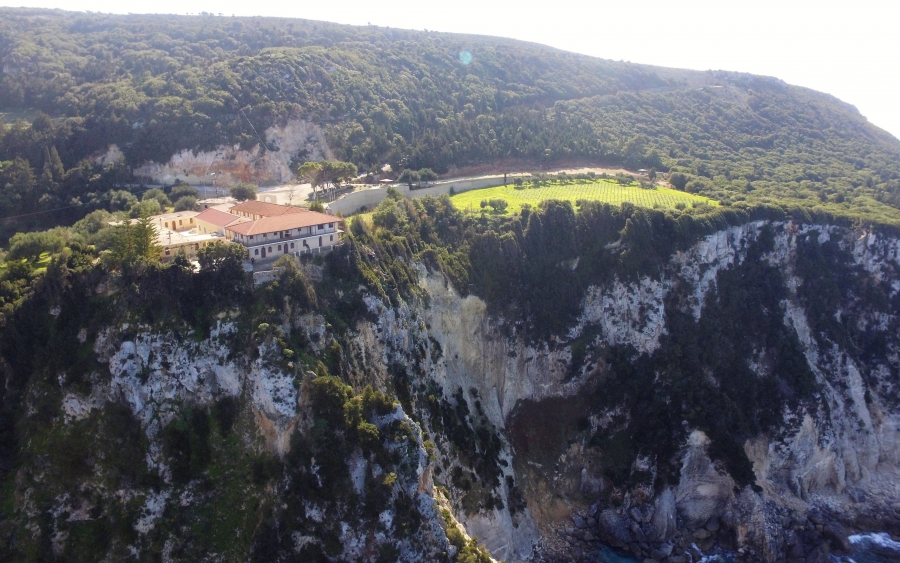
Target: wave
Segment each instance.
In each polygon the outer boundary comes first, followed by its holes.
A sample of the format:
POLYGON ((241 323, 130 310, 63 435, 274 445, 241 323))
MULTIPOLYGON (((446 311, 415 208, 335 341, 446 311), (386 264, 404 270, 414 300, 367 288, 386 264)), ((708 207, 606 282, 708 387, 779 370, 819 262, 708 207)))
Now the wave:
POLYGON ((871 533, 869 534, 856 534, 848 537, 848 541, 853 545, 869 543, 879 546, 879 547, 896 551, 900 554, 900 542, 897 542, 891 539, 890 535, 886 533, 871 533))
POLYGON ((888 533, 869 533, 867 534, 857 534, 849 536, 848 540, 852 547, 851 555, 830 558, 836 563, 900 563, 900 542, 894 541, 888 533))

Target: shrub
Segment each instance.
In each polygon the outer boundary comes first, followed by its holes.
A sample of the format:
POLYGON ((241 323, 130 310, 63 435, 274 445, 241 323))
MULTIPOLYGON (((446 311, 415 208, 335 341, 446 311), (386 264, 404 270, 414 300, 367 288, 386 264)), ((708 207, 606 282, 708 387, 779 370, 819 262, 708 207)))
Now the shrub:
POLYGON ((197 210, 197 198, 193 196, 183 196, 176 201, 174 205, 174 211, 190 211, 197 210))
POLYGON ((161 207, 167 207, 172 205, 171 201, 164 191, 158 188, 153 188, 146 191, 142 197, 142 201, 147 201, 154 200, 158 202, 161 207))
POLYGON ((258 186, 248 183, 240 183, 231 188, 230 195, 239 201, 255 200, 257 196, 258 186))
POLYGON ((679 190, 684 191, 688 181, 688 179, 683 173, 677 172, 672 172, 669 177, 669 182, 675 189, 679 190))
POLYGON ((131 218, 145 217, 147 216, 158 215, 161 211, 160 203, 155 199, 146 199, 137 203, 131 207, 129 214, 131 218))
POLYGON ((129 209, 135 204, 137 203, 137 199, 134 195, 127 191, 121 190, 117 190, 109 192, 109 203, 111 211, 121 211, 129 209))
POLYGON ((188 196, 199 197, 199 194, 195 188, 189 185, 182 183, 178 183, 172 187, 169 193, 169 199, 172 201, 176 201, 182 197, 188 196))
POLYGON ((74 228, 77 232, 88 235, 95 234, 107 226, 110 221, 114 218, 108 211, 101 209, 92 212, 74 224, 74 228))
POLYGON ((421 168, 418 172, 419 179, 423 182, 428 183, 437 180, 438 176, 432 169, 428 168, 421 168))
POLYGON ((14 235, 10 241, 10 247, 6 259, 9 261, 25 259, 32 262, 36 262, 42 253, 47 252, 52 254, 61 252, 65 248, 66 242, 64 238, 58 234, 51 231, 43 232, 19 233, 14 235))
POLYGON ((314 414, 319 418, 324 419, 331 427, 338 428, 344 426, 344 404, 351 398, 352 390, 338 378, 331 376, 319 376, 312 381, 311 396, 314 414))

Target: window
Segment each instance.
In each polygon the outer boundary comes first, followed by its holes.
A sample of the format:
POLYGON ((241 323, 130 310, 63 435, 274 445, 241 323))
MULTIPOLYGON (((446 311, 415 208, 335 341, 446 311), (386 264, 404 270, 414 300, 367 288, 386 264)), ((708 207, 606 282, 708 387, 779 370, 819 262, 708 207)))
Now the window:
POLYGON ((272 250, 272 247, 270 246, 269 245, 268 250, 271 254, 272 250))
POLYGON ((250 235, 249 238, 251 240, 253 240, 254 239, 254 235, 250 235))
POLYGON ((256 255, 259 255, 259 250, 257 247, 254 251, 255 256, 256 255))
POLYGON ((330 242, 333 242, 333 235, 331 235, 330 238, 330 242))
POLYGON ((166 222, 165 225, 166 228, 168 228, 168 222, 166 222))
POLYGON ((278 246, 277 244, 277 250, 280 251, 282 250, 280 243, 278 246))
POLYGON ((324 230, 325 227, 324 224, 320 224, 319 226, 318 224, 318 230, 324 230))
POLYGON ((290 244, 290 248, 292 249, 294 248, 294 244, 292 241, 290 244))
POLYGON ((183 224, 183 220, 179 220, 179 226, 183 224))
POLYGON ((191 225, 192 224, 194 223, 194 219, 192 217, 190 220, 191 225))
POLYGON ((328 226, 329 228, 333 228, 334 227, 334 223, 329 223, 328 226))
POLYGON ((195 243, 195 250, 199 250, 200 246, 198 242, 196 245, 195 243))
POLYGON ((263 236, 263 238, 267 238, 267 233, 264 233, 263 236))
POLYGON ((164 252, 166 256, 169 256, 170 254, 170 249, 166 247, 164 252))

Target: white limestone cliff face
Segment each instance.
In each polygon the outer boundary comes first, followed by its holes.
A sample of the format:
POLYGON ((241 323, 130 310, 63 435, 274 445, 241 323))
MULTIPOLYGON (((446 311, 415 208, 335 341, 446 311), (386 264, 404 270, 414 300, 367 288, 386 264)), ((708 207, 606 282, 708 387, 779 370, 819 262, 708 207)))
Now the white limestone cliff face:
MULTIPOLYGON (((843 227, 798 225, 788 222, 757 221, 711 234, 687 250, 676 254, 658 278, 627 282, 619 280, 588 290, 579 320, 566 336, 570 341, 595 328, 597 345, 630 345, 640 352, 652 354, 667 331, 665 316, 668 298, 678 291, 679 305, 699 320, 707 297, 716 287, 718 272, 746 261, 749 246, 758 239, 764 227, 771 229, 775 243, 762 259, 783 271, 790 296, 783 304, 784 324, 796 333, 808 362, 822 388, 821 408, 814 412, 787 412, 781 430, 772 436, 757 436, 744 446, 763 492, 734 489, 734 481, 705 454, 707 437, 694 430, 682 453, 681 481, 677 489, 661 492, 654 502, 662 508, 652 522, 665 538, 677 520, 682 527, 701 527, 713 517, 725 520, 759 560, 776 560, 791 536, 780 523, 785 508, 804 514, 824 507, 853 513, 875 493, 887 495, 885 502, 900 500, 900 434, 900 412, 881 398, 884 393, 867 393, 867 387, 876 386, 882 391, 898 389, 892 375, 900 365, 897 339, 892 340, 885 365, 867 365, 867 375, 839 345, 812 333, 795 291, 801 282, 793 273, 798 237, 816 231, 820 244, 832 239, 851 252, 855 264, 878 281, 888 280, 892 297, 900 291, 900 241, 882 235, 852 231, 843 227)), ((408 359, 411 349, 425 349, 424 373, 449 395, 459 388, 476 390, 488 418, 502 431, 518 401, 570 396, 583 391, 587 374, 601 366, 587 365, 573 377, 568 369, 572 357, 566 340, 555 340, 537 345, 523 341, 500 320, 488 314, 485 303, 474 296, 460 297, 442 278, 422 272, 421 285, 427 294, 427 306, 412 303, 390 309, 374 298, 368 300, 369 311, 379 320, 360 326, 359 349, 368 362, 383 365, 408 359), (430 353, 439 346, 439 358, 430 353)), ((500 514, 487 513, 462 519, 470 533, 482 539, 495 556, 513 561, 531 556, 528 544, 547 532, 530 523, 524 534, 500 514)), ((885 328, 891 319, 883 315, 869 321, 885 328)))
MULTIPOLYGON (((242 438, 282 456, 289 451, 291 434, 297 426, 305 428, 312 424, 312 417, 301 415, 309 408, 303 386, 295 387, 293 374, 286 373, 266 359, 278 351, 270 340, 261 341, 258 358, 252 360, 235 353, 225 339, 237 330, 235 324, 225 319, 219 321, 208 337, 198 341, 190 334, 159 333, 140 326, 110 327, 96 338, 94 349, 98 360, 108 366, 109 378, 94 374, 90 395, 69 393, 64 396, 62 408, 68 422, 85 418, 108 402, 119 402, 128 406, 140 422, 150 442, 146 462, 164 478, 165 484, 157 491, 119 491, 139 501, 142 507, 133 528, 142 536, 149 534, 168 507, 189 511, 194 500, 190 486, 179 496, 171 484, 171 474, 160 444, 161 430, 188 405, 209 406, 221 396, 242 397, 250 401, 258 436, 247 435, 242 438)), ((397 440, 388 446, 403 456, 402 470, 398 470, 394 487, 415 501, 422 519, 416 537, 392 537, 389 532, 394 515, 390 508, 378 515, 388 531, 377 532, 376 542, 396 547, 402 560, 425 563, 450 547, 434 497, 432 469, 421 428, 398 404, 394 411, 373 421, 382 432, 390 434, 393 423, 400 423, 412 430, 412 445, 397 440)), ((369 557, 372 544, 369 537, 348 522, 339 523, 344 556, 353 561, 369 557)), ((347 461, 355 487, 362 493, 367 472, 381 470, 359 455, 347 461)), ((325 335, 326 328, 321 315, 306 315, 299 318, 298 330, 325 335)), ((335 516, 313 502, 307 502, 306 513, 323 520, 335 516)), ((294 538, 297 551, 308 542, 319 542, 320 538, 298 536, 294 538)), ((59 511, 75 512, 67 498, 59 498, 57 502, 59 511)))
MULTIPOLYGON (((776 561, 791 538, 783 524, 784 510, 804 514, 825 508, 853 515, 879 503, 900 503, 900 412, 887 398, 900 389, 895 377, 900 364, 900 338, 889 339, 886 356, 867 366, 858 365, 842 346, 814 332, 797 294, 801 281, 794 271, 798 237, 815 229, 821 242, 836 240, 850 252, 856 265, 875 280, 887 282, 893 297, 900 291, 900 241, 878 234, 854 232, 842 228, 798 226, 791 223, 770 223, 775 245, 762 258, 783 272, 789 295, 782 304, 783 324, 794 332, 822 390, 818 410, 786 411, 779 431, 749 439, 744 447, 763 492, 736 488, 733 478, 708 456, 709 437, 693 428, 680 452, 680 483, 657 492, 639 506, 626 495, 626 504, 591 516, 609 523, 624 544, 643 537, 664 557, 681 557, 679 542, 706 544, 720 521, 735 530, 738 540, 759 560, 776 561)), ((767 224, 761 221, 719 231, 672 257, 659 276, 588 288, 577 323, 566 335, 538 344, 525 341, 507 320, 492 317, 477 296, 461 297, 440 277, 421 269, 420 286, 427 297, 390 307, 370 295, 365 299, 371 319, 360 323, 347 355, 366 369, 351 375, 361 385, 373 380, 388 385, 392 365, 405 365, 441 389, 448 400, 459 389, 478 401, 503 440, 503 476, 515 477, 507 432, 510 416, 521 401, 576 396, 589 386, 592 373, 605 367, 590 363, 573 372, 570 342, 591 334, 596 346, 630 345, 641 353, 654 354, 667 334, 666 309, 675 303, 698 320, 722 270, 742 263, 767 224)), ((291 376, 265 362, 265 343, 257 360, 233 360, 223 338, 237 329, 224 320, 201 342, 126 326, 101 334, 94 345, 99 359, 109 366, 109 382, 96 384, 89 395, 66 394, 62 405, 67 421, 83 419, 107 401, 118 400, 129 404, 152 440, 186 402, 208 404, 223 395, 249 397, 268 448, 283 453, 304 401, 291 376), (122 339, 125 329, 134 335, 122 339)), ((539 558, 538 545, 550 535, 547 519, 527 509, 513 516, 507 508, 456 516, 469 535, 478 537, 496 558, 512 562, 539 558)), ((417 449, 411 455, 416 474, 401 484, 416 498, 435 546, 445 541, 437 529, 431 466, 424 449, 425 434, 413 418, 399 408, 379 424, 401 419, 416 430, 417 449)), ((560 458, 560 472, 570 469, 595 493, 604 485, 588 466, 573 467, 586 459, 576 455, 560 458)), ((149 531, 171 499, 162 493, 146 497, 139 529, 149 531)), ((325 336, 328 329, 323 316, 308 315, 295 319, 295 330, 325 336)), ((351 555, 364 546, 348 527, 341 538, 351 555)), ((356 458, 348 461, 359 488, 368 462, 356 458)), ((151 448, 149 462, 164 470, 164 459, 158 448, 151 448)), ((894 319, 875 315, 865 321, 884 328, 894 319)), ((502 478, 497 491, 508 508, 510 491, 502 478)), ((567 500, 556 503, 576 515, 580 504, 567 500)), ((418 558, 411 548, 403 552, 406 561, 418 558)), ((310 538, 295 538, 299 546, 310 538)))
POLYGON ((230 348, 218 338, 237 330, 232 323, 220 321, 208 339, 198 342, 177 338, 172 334, 158 334, 127 326, 121 328, 137 330, 134 338, 117 343, 120 332, 110 329, 98 337, 95 347, 99 360, 109 364, 111 379, 105 388, 95 389, 92 395, 105 394, 107 398, 124 400, 132 409, 151 439, 175 416, 184 403, 208 405, 221 395, 238 396, 246 389, 258 416, 271 424, 275 431, 270 445, 281 452, 286 446, 291 422, 297 413, 298 393, 293 384, 293 376, 267 366, 264 360, 266 344, 262 344, 260 358, 247 366, 228 359, 230 348))
MULTIPOLYGON (((243 150, 238 146, 220 146, 216 150, 195 152, 187 148, 175 154, 165 163, 147 162, 133 170, 137 177, 150 178, 152 183, 170 184, 178 180, 190 184, 212 185, 215 178, 215 185, 228 187, 238 182, 250 182, 258 184, 269 184, 287 182, 293 177, 290 168, 291 160, 299 153, 304 153, 307 160, 329 159, 333 156, 326 142, 324 133, 319 126, 302 120, 290 120, 285 124, 271 127, 263 132, 263 136, 270 149, 266 149, 258 145, 248 150, 243 150)), ((112 161, 121 156, 121 151, 114 145, 104 154, 94 159, 101 163, 112 161)))

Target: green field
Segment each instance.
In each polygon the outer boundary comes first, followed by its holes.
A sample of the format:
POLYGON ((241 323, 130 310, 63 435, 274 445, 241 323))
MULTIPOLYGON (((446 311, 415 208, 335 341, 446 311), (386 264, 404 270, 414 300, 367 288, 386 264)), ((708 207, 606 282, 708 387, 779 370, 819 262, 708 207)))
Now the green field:
POLYGON ((524 202, 535 208, 541 201, 553 199, 570 201, 574 205, 577 200, 586 200, 599 201, 617 205, 627 201, 642 207, 665 209, 676 209, 680 203, 687 207, 706 204, 717 206, 717 201, 668 188, 660 187, 645 189, 636 184, 628 185, 621 185, 614 182, 596 181, 587 183, 554 183, 536 188, 529 186, 517 187, 512 184, 468 191, 452 196, 451 200, 458 209, 470 212, 481 212, 481 200, 504 199, 510 204, 506 213, 519 213, 524 202))

